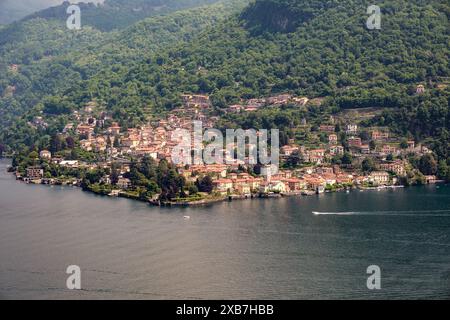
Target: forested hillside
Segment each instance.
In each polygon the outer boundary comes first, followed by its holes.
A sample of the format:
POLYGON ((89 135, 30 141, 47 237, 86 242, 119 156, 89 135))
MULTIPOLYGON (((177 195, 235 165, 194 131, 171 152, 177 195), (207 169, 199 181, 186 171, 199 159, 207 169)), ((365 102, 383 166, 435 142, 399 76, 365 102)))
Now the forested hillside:
MULTIPOLYGON (((21 19, 32 13, 49 7, 58 3, 58 0, 2 0, 0 3, 0 25, 5 25, 21 19)), ((103 0, 91 0, 91 2, 97 2, 103 0)))
MULTIPOLYGON (((329 8, 309 5, 310 19, 292 32, 280 32, 268 29, 259 35, 254 35, 245 17, 258 15, 258 6, 252 6, 245 11, 197 36, 187 45, 182 44, 153 56, 147 64, 137 64, 127 73, 148 90, 153 89, 161 107, 170 104, 179 93, 184 91, 210 93, 219 107, 243 97, 256 97, 273 93, 289 91, 310 96, 336 96, 339 107, 392 106, 393 101, 410 87, 421 82, 439 82, 449 76, 448 58, 449 54, 448 43, 449 34, 448 6, 439 1, 397 1, 381 2, 384 11, 382 30, 369 30, 365 27, 366 7, 363 1, 339 1, 329 8), (252 8, 257 11, 250 14, 252 8)), ((88 79, 89 86, 105 86, 109 79, 88 79)), ((308 3, 323 3, 320 1, 308 1, 308 3)), ((101 94, 110 96, 110 91, 101 94)))
POLYGON ((218 2, 218 0, 128 0, 106 0, 103 4, 86 3, 80 2, 82 31, 68 32, 66 21, 68 17, 66 10, 70 3, 66 1, 61 5, 43 10, 28 16, 22 20, 8 25, 0 27, 0 62, 21 63, 27 64, 39 59, 46 55, 54 56, 84 48, 89 44, 96 46, 101 39, 112 42, 114 38, 107 37, 116 33, 102 33, 95 30, 106 31, 128 27, 147 17, 154 16, 159 16, 191 7, 218 2), (88 34, 91 38, 83 38, 88 34), (101 38, 97 36, 101 34, 101 38))
MULTIPOLYGON (((151 16, 166 14, 175 11, 202 5, 211 4, 220 0, 105 0, 104 2, 96 4, 88 1, 79 4, 82 14, 82 19, 83 25, 90 26, 103 31, 110 31, 114 29, 123 29, 141 20, 151 16)), ((64 22, 67 18, 66 8, 70 5, 68 0, 62 4, 45 10, 40 11, 26 18, 27 19, 33 19, 37 17, 48 19, 53 19, 64 22)))
MULTIPOLYGON (((196 37, 200 31, 215 24, 229 15, 240 11, 246 1, 234 0, 202 7, 174 12, 174 13, 147 18, 120 32, 101 32, 91 27, 84 27, 78 31, 69 31, 63 22, 52 19, 35 18, 12 24, 0 29, 0 114, 1 142, 8 144, 31 140, 34 131, 26 125, 26 120, 40 112, 48 100, 54 102, 59 106, 50 113, 57 115, 79 107, 75 101, 67 99, 65 92, 78 95, 84 92, 86 100, 97 95, 98 90, 89 83, 95 76, 110 81, 114 92, 125 98, 129 92, 125 89, 126 77, 131 67, 148 63, 149 56, 170 45, 180 45, 196 37), (11 70, 11 65, 17 65, 17 70, 11 70)), ((142 102, 134 105, 130 104, 123 112, 131 112, 132 107, 137 113, 142 114, 142 102)), ((134 100, 145 97, 129 97, 134 100)))
MULTIPOLYGON (((408 132, 420 139, 433 138, 442 156, 448 155, 449 129, 448 85, 450 76, 449 61, 450 5, 446 1, 401 0, 377 1, 382 11, 382 30, 368 30, 366 26, 368 1, 356 0, 339 1, 299 0, 257 0, 245 9, 234 12, 230 7, 200 15, 195 11, 189 14, 154 19, 150 24, 138 24, 106 40, 99 46, 96 42, 45 66, 33 81, 34 70, 26 77, 30 90, 36 96, 36 100, 22 100, 20 95, 0 102, 4 110, 13 105, 23 109, 25 104, 33 110, 48 110, 44 105, 49 101, 63 107, 58 113, 69 112, 94 98, 103 102, 115 115, 134 124, 145 119, 143 110, 163 111, 178 106, 180 94, 185 92, 210 94, 216 107, 223 108, 242 99, 287 92, 310 97, 326 97, 322 110, 333 113, 345 108, 378 107, 387 108, 383 116, 373 120, 399 131, 408 132), (41 77, 46 71, 53 75, 55 65, 69 66, 70 84, 56 84, 46 91, 47 97, 39 97, 37 82, 45 81, 41 77), (222 11, 227 11, 231 16, 216 23, 200 18, 214 14, 222 17, 222 11), (427 93, 422 96, 414 96, 414 88, 419 84, 426 85, 427 93)), ((15 140, 5 136, 4 141, 15 140)))

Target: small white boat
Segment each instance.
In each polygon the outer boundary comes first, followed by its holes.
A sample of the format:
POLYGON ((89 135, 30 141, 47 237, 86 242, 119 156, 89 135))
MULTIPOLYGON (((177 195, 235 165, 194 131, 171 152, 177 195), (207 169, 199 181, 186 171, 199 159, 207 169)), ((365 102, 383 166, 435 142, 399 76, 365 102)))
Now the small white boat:
POLYGON ((184 216, 184 218, 183 216, 184 220, 189 220, 190 218, 190 216, 184 216))

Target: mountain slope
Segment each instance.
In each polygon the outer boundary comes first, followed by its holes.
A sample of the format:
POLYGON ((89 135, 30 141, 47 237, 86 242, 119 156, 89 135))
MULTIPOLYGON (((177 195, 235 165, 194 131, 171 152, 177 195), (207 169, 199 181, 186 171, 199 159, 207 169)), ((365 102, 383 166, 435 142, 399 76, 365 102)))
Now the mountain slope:
POLYGON ((320 1, 303 1, 281 0, 266 0, 264 1, 256 1, 252 3, 242 12, 241 17, 245 22, 246 27, 252 30, 256 33, 261 33, 265 31, 274 32, 292 32, 303 23, 306 23, 313 18, 331 8, 338 6, 339 2, 326 0, 320 1))
MULTIPOLYGON (((91 2, 78 4, 81 11, 82 25, 86 26, 90 26, 102 31, 110 31, 114 29, 123 29, 145 18, 157 15, 167 14, 175 11, 213 3, 219 0, 106 0, 98 5, 91 2)), ((65 9, 69 6, 68 0, 63 4, 43 10, 29 16, 25 19, 43 18, 48 19, 54 19, 65 23, 68 16, 65 9)))
MULTIPOLYGON (((423 82, 438 82, 449 75, 449 52, 448 43, 450 26, 448 20, 449 6, 439 1, 386 1, 380 3, 384 12, 382 30, 369 30, 365 27, 367 6, 364 1, 332 1, 333 5, 323 8, 319 5, 321 1, 282 0, 296 4, 296 8, 309 3, 310 19, 291 32, 280 32, 276 30, 265 30, 255 35, 253 25, 245 17, 257 17, 259 6, 253 5, 240 14, 200 34, 187 45, 180 45, 154 56, 148 64, 135 64, 126 76, 138 85, 155 91, 155 100, 160 107, 177 102, 176 98, 182 92, 196 92, 212 94, 216 105, 224 107, 228 103, 237 102, 239 98, 257 97, 285 91, 313 97, 322 96, 334 96, 339 107, 391 106, 396 96, 406 91, 410 86, 423 82)), ((109 79, 87 79, 89 86, 97 87, 99 80, 104 87, 109 79)), ((287 14, 284 7, 281 12, 271 12, 274 16, 287 14)), ((255 3, 271 3, 276 0, 260 0, 255 3)), ((120 104, 120 98, 107 94, 120 104)))
MULTIPOLYGON (((53 0, 0 0, 0 25, 5 25, 19 20, 32 13, 49 7, 63 1, 53 0)), ((93 0, 90 2, 97 2, 103 0, 93 0)))
MULTIPOLYGON (((15 23, 0 30, 0 114, 1 141, 25 141, 29 133, 23 134, 23 130, 28 130, 24 124, 32 114, 37 115, 42 107, 42 101, 47 96, 66 97, 74 93, 84 95, 85 100, 112 88, 118 95, 127 82, 124 78, 131 67, 145 62, 150 54, 170 45, 186 42, 193 38, 202 30, 213 25, 224 18, 234 10, 241 10, 243 1, 228 1, 230 5, 220 3, 188 10, 178 11, 170 14, 148 18, 120 32, 103 33, 89 27, 84 27, 81 31, 68 32, 63 22, 50 19, 36 18, 15 23), (89 84, 89 79, 96 77, 109 80, 108 87, 100 89, 89 84), (14 64, 18 64, 18 70, 11 72, 10 67, 14 64), (10 94, 10 87, 14 87, 14 94, 10 94)), ((69 102, 75 108, 74 100, 69 102)))
MULTIPOLYGON (((144 48, 152 43, 140 44, 140 40, 127 44, 125 49, 115 50, 99 48, 96 52, 91 51, 89 61, 98 61, 98 69, 93 73, 82 74, 81 79, 70 89, 57 90, 60 101, 80 107, 90 99, 100 99, 117 117, 133 123, 142 118, 142 110, 149 108, 159 111, 179 105, 180 94, 186 92, 211 94, 216 107, 224 107, 241 99, 264 96, 284 92, 313 97, 327 97, 323 108, 338 110, 342 108, 381 107, 403 110, 410 101, 418 108, 421 103, 437 105, 444 111, 437 112, 444 120, 438 123, 428 119, 429 128, 421 136, 438 134, 437 129, 448 129, 448 92, 432 88, 446 82, 450 76, 449 57, 450 7, 448 3, 436 0, 429 1, 419 0, 408 1, 400 0, 378 1, 382 14, 382 30, 368 30, 366 26, 368 1, 356 0, 341 1, 295 0, 258 0, 244 10, 196 34, 192 33, 182 41, 156 51, 145 52, 144 48), (431 92, 421 100, 411 97, 410 92, 419 83, 426 84, 431 92), (127 68, 104 66, 105 57, 127 68), (142 59, 129 58, 134 54, 141 54, 142 59), (268 19, 267 8, 273 20, 268 19)), ((130 29, 124 39, 133 39, 133 34, 139 34, 139 29, 130 29)), ((82 65, 76 54, 69 56, 70 60, 82 65)), ((404 125, 402 130, 414 130, 404 125)), ((85 66, 93 66, 88 61, 85 66)), ((418 114, 411 110, 410 115, 418 114)))

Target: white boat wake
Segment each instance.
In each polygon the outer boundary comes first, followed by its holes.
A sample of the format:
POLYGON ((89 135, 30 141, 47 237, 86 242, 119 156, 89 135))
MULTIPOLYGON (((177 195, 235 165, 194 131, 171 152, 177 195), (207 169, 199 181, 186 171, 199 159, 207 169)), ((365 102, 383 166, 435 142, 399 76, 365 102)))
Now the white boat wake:
POLYGON ((343 212, 321 212, 313 211, 312 213, 315 215, 328 215, 349 216, 353 215, 376 216, 404 216, 421 217, 425 216, 434 217, 450 217, 450 210, 421 210, 419 211, 365 211, 343 212))

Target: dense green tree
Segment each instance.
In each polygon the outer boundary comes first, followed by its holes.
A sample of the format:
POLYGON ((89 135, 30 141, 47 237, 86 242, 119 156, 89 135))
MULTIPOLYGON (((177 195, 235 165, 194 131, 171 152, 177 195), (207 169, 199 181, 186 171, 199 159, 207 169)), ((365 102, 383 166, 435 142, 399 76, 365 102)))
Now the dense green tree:
POLYGON ((213 190, 213 182, 211 177, 207 175, 202 178, 197 180, 196 185, 199 191, 202 192, 211 193, 213 190))
POLYGON ((297 152, 293 152, 288 158, 286 161, 286 165, 291 168, 295 168, 296 167, 300 164, 301 160, 300 154, 297 152))
POLYGON ((197 195, 199 191, 199 190, 196 184, 190 183, 192 184, 189 184, 187 189, 190 195, 197 195))
POLYGON ((446 180, 449 176, 450 171, 446 161, 445 160, 441 160, 439 163, 437 171, 437 175, 439 179, 446 180))
POLYGON ((56 153, 60 151, 64 150, 64 145, 62 137, 58 134, 54 134, 51 138, 50 145, 50 150, 52 153, 56 153))
POLYGON ((434 175, 437 173, 438 165, 436 161, 432 155, 430 154, 426 154, 420 158, 418 166, 421 173, 425 174, 426 175, 434 175))
POLYGON ((28 157, 31 159, 37 160, 39 158, 39 154, 35 151, 33 151, 29 153, 28 157))
POLYGON ((66 142, 67 148, 72 149, 76 148, 75 147, 75 141, 73 137, 69 136, 66 138, 66 142))
POLYGON ((348 165, 352 164, 353 160, 353 158, 351 154, 347 152, 345 152, 341 159, 342 163, 343 164, 348 165))
POLYGON ((87 172, 84 180, 87 185, 98 183, 100 182, 100 180, 104 175, 104 171, 102 170, 91 170, 87 172))
POLYGON ((120 173, 120 165, 114 162, 113 162, 111 166, 110 176, 111 184, 115 185, 119 181, 120 173))
POLYGON ((373 158, 365 158, 362 163, 362 170, 367 173, 369 173, 375 170, 376 168, 375 162, 374 162, 373 158))

